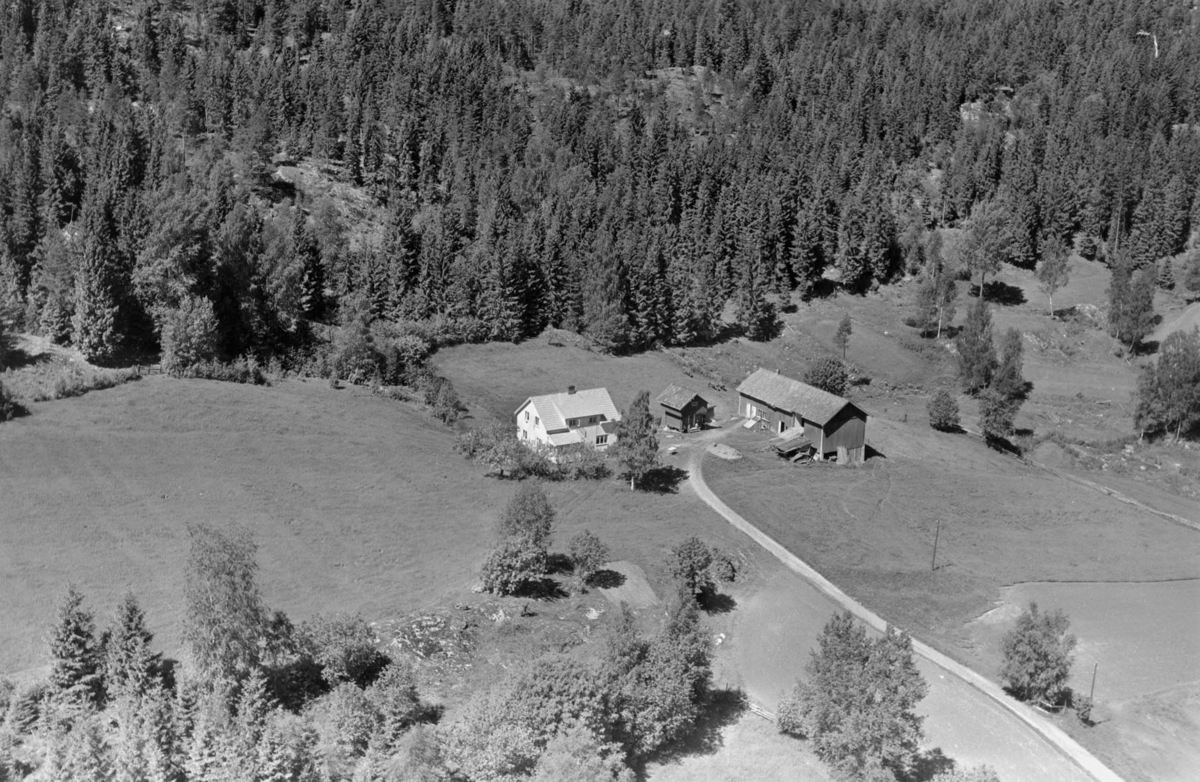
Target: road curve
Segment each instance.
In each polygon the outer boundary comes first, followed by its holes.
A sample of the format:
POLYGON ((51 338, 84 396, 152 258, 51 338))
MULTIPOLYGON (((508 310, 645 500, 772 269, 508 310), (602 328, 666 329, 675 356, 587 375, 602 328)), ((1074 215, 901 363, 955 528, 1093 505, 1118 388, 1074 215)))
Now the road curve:
MULTIPOLYGON (((706 444, 716 439, 706 438, 689 449, 688 462, 689 484, 700 498, 732 525, 747 535, 793 571, 841 607, 849 611, 864 623, 881 632, 885 630, 887 622, 854 600, 809 565, 730 508, 707 486, 702 473, 702 463, 706 444)), ((1098 782, 1123 782, 1122 778, 1106 766, 1059 728, 1051 724, 1030 708, 1008 696, 999 686, 972 670, 914 638, 912 644, 918 654, 986 696, 1029 727, 1098 782)))

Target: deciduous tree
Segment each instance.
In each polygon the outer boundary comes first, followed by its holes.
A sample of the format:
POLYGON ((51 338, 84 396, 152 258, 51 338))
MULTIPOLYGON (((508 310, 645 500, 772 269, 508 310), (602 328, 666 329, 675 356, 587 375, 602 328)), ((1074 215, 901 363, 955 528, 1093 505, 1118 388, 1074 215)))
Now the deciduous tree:
POLYGON ((1159 348, 1157 362, 1143 368, 1138 383, 1138 400, 1134 421, 1143 432, 1153 434, 1161 432, 1179 438, 1200 426, 1200 329, 1194 328, 1191 332, 1175 331, 1165 338, 1159 348))
POLYGON ((808 384, 841 397, 845 394, 848 382, 848 374, 844 363, 834 357, 824 356, 817 359, 805 373, 804 380, 808 384))
POLYGON ((659 465, 658 443, 656 433, 658 420, 650 414, 649 392, 644 390, 639 392, 624 413, 616 428, 616 442, 611 448, 624 468, 626 474, 629 478, 631 491, 635 489, 638 481, 659 465))
POLYGON ((583 530, 572 537, 568 544, 568 550, 580 588, 585 591, 589 580, 609 559, 611 555, 608 547, 593 533, 589 530, 583 530))
POLYGON ((945 389, 939 389, 928 403, 927 408, 931 427, 943 431, 952 431, 957 430, 960 424, 959 411, 959 406, 953 394, 945 389))
POLYGON ((1068 283, 1070 278, 1069 249, 1064 241, 1058 237, 1054 237, 1044 243, 1042 249, 1042 259, 1036 271, 1036 275, 1039 287, 1048 299, 1050 317, 1054 319, 1053 294, 1068 283))
POLYGON ((993 341, 991 313, 984 299, 980 297, 968 311, 967 318, 955 344, 958 352, 960 381, 965 392, 975 394, 989 385, 998 364, 993 341))
POLYGON ((839 323, 839 325, 834 337, 834 344, 843 351, 843 359, 845 359, 846 352, 852 331, 852 324, 850 316, 847 312, 839 323))
POLYGON ((1027 610, 1019 616, 1016 625, 1002 640, 1003 663, 1000 674, 1009 690, 1020 699, 1054 707, 1061 703, 1066 692, 1073 658, 1072 654, 1077 642, 1075 636, 1069 632, 1069 619, 1061 609, 1048 613, 1039 612, 1037 604, 1031 601, 1027 610))
POLYGON ((184 573, 185 613, 183 635, 194 661, 202 676, 225 681, 237 680, 249 674, 258 665, 267 617, 257 583, 256 545, 248 533, 241 530, 224 531, 207 524, 190 524, 187 529, 191 547, 184 573))
POLYGON ((848 611, 835 615, 825 627, 805 669, 806 679, 798 683, 780 705, 779 726, 781 731, 811 740, 814 752, 843 778, 861 780, 905 779, 915 763, 922 736, 921 719, 913 710, 929 689, 914 663, 910 637, 888 626, 885 636, 872 640, 848 611))

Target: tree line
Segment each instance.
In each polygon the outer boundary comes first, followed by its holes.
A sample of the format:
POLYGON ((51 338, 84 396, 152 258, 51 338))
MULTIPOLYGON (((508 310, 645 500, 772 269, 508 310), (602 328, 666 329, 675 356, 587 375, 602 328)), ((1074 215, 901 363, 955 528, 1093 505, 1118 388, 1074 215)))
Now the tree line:
POLYGON ((771 335, 779 296, 804 300, 831 282, 856 293, 925 267, 932 230, 982 225, 970 257, 982 283, 1001 261, 1030 267, 1062 244, 1124 268, 1148 268, 1182 249, 1195 221, 1200 137, 1192 123, 1200 89, 1190 17, 1176 3, 1109 0, 1082 6, 946 0, 797 6, 777 0, 591 0, 566 7, 548 0, 517 0, 504 8, 472 0, 322 2, 318 0, 109 4, 108 0, 18 0, 4 11, 0 48, 0 284, 6 318, 105 360, 131 349, 172 349, 181 334, 203 333, 201 357, 302 360, 328 337, 326 327, 378 320, 439 323, 477 339, 519 340, 551 325, 585 332, 610 351, 702 342, 720 334, 719 313, 732 301, 739 328, 754 339, 771 335), (367 221, 272 175, 281 162, 309 161, 367 195, 377 219, 367 221), (1008 227, 1006 241, 989 241, 988 224, 1008 227), (1161 46, 1156 52, 1137 31, 1154 30, 1161 46))

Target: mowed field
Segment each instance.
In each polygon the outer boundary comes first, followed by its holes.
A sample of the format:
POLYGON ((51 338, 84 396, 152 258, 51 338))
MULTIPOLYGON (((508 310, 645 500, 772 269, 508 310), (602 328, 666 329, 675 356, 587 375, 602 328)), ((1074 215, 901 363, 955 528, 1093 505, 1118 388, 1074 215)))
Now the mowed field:
MULTIPOLYGON (((0 512, 0 620, 0 674, 13 674, 45 665, 45 638, 65 584, 75 582, 102 625, 127 588, 139 596, 161 649, 179 654, 183 567, 187 552, 186 524, 196 522, 245 527, 259 545, 260 583, 268 606, 284 610, 296 623, 319 612, 357 611, 370 620, 393 618, 449 602, 470 591, 491 544, 493 522, 516 485, 490 477, 452 450, 453 433, 415 405, 385 400, 358 388, 331 389, 325 382, 291 380, 266 388, 153 376, 136 383, 68 400, 35 404, 29 416, 0 425, 0 468, 4 489, 0 512)), ((554 541, 561 546, 578 530, 589 527, 610 544, 615 558, 638 563, 657 586, 667 582, 661 559, 682 538, 696 533, 731 552, 752 573, 757 552, 698 501, 682 504, 678 494, 633 493, 617 478, 605 481, 555 484, 547 488, 560 520, 554 541)))

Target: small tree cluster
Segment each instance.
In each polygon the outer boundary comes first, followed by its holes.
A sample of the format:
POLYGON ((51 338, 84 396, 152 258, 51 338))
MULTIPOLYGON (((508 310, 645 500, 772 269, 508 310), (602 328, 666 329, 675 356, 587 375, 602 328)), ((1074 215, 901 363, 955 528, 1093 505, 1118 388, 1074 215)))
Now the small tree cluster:
POLYGON ((1073 658, 1072 654, 1077 642, 1075 636, 1069 633, 1069 620, 1062 610, 1041 614, 1036 603, 1031 602, 1027 610, 1019 616, 1016 625, 1002 640, 1003 663, 1000 674, 1008 689, 1019 699, 1033 702, 1052 708, 1061 704, 1065 696, 1073 658))
POLYGON ((1010 437, 1014 430, 1015 418, 1031 387, 1022 375, 1023 345, 1021 333, 1014 329, 1007 330, 1001 341, 1001 356, 997 358, 990 311, 982 298, 969 310, 967 320, 957 340, 960 378, 963 390, 979 398, 981 431, 989 441, 1010 437))
POLYGON ((501 422, 494 422, 488 426, 480 429, 466 429, 457 435, 454 442, 454 449, 466 457, 496 469, 501 477, 517 479, 533 477, 549 480, 601 479, 611 473, 604 455, 588 442, 580 442, 555 449, 544 443, 529 443, 518 440, 514 428, 501 422))
POLYGON ((944 327, 953 320, 957 306, 958 288, 953 274, 940 259, 940 247, 935 252, 939 255, 927 263, 917 287, 915 302, 915 315, 913 325, 920 329, 922 335, 934 334, 935 338, 940 339, 944 327))
POLYGON ((1120 342, 1127 345, 1131 353, 1140 341, 1153 329, 1155 318, 1153 304, 1156 276, 1152 266, 1135 272, 1127 259, 1118 261, 1113 267, 1109 290, 1109 305, 1108 322, 1110 334, 1120 342))
POLYGON ((617 458, 625 470, 625 476, 629 478, 631 491, 635 489, 638 481, 642 480, 647 474, 659 466, 658 442, 656 432, 658 421, 650 412, 649 391, 640 391, 624 413, 616 428, 616 442, 610 449, 617 458))
POLYGON ((506 595, 537 588, 548 573, 548 548, 552 533, 555 514, 540 483, 529 481, 521 484, 505 508, 497 522, 496 529, 497 544, 483 566, 482 577, 484 588, 497 594, 506 595))
POLYGON ((848 374, 844 362, 834 357, 828 356, 819 357, 809 368, 804 377, 804 382, 815 387, 839 396, 844 396, 848 385, 848 374))
POLYGON ((959 406, 955 396, 946 389, 939 389, 930 400, 927 405, 930 424, 932 428, 942 431, 955 431, 960 427, 959 406))
POLYGON ((1196 294, 1200 294, 1200 248, 1194 248, 1187 256, 1185 260, 1185 267, 1184 276, 1182 282, 1184 287, 1190 292, 1196 294))
POLYGON ((780 705, 778 723, 781 732, 809 739, 816 754, 843 778, 874 781, 906 779, 914 766, 923 735, 921 718, 912 711, 929 689, 914 663, 910 637, 889 627, 883 637, 872 640, 848 611, 835 615, 825 627, 805 669, 807 680, 799 681, 780 705))
POLYGON ((431 376, 425 384, 424 391, 424 401, 431 409, 433 416, 448 426, 454 425, 458 420, 463 410, 461 401, 450 379, 438 376, 431 376))
POLYGON ((1159 348, 1157 362, 1144 367, 1139 375, 1135 423, 1144 433, 1169 435, 1178 439, 1200 427, 1200 329, 1194 327, 1191 332, 1175 331, 1165 338, 1159 348))
POLYGON ((364 687, 371 677, 383 667, 388 659, 377 649, 374 632, 361 615, 338 614, 329 616, 318 616, 302 624, 298 633, 300 650, 321 667, 322 677, 331 689, 347 682, 364 687))
POLYGON ((211 361, 217 357, 218 323, 211 301, 203 297, 185 296, 176 308, 164 312, 160 318, 161 363, 165 371, 178 372, 200 362, 211 361))

